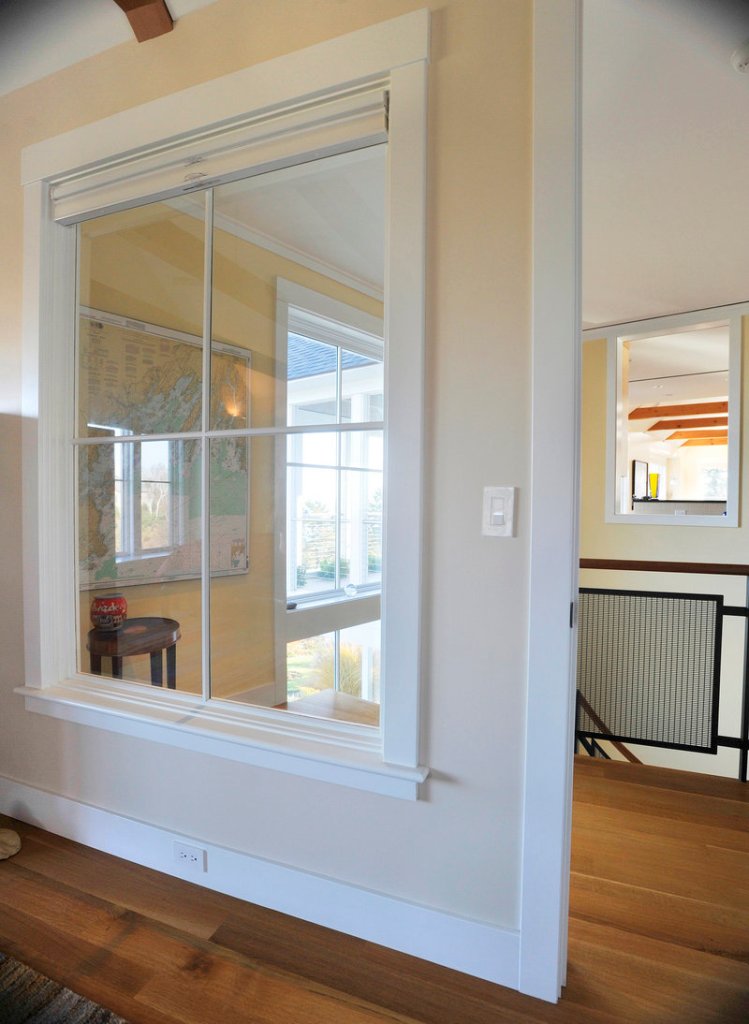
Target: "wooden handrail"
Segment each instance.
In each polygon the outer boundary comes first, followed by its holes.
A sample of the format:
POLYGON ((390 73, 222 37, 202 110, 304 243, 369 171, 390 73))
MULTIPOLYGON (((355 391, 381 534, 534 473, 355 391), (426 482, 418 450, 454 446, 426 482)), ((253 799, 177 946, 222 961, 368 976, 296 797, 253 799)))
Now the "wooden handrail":
POLYGON ((733 564, 686 562, 652 561, 617 559, 580 558, 579 564, 581 569, 600 569, 659 572, 684 573, 712 575, 739 576, 749 577, 749 564, 733 564))

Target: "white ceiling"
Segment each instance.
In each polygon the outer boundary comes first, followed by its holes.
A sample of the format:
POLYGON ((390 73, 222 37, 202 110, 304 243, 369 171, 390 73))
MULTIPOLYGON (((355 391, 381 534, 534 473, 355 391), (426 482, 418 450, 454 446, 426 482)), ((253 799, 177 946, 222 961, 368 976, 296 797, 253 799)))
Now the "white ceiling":
POLYGON ((586 0, 584 7, 583 73, 583 317, 586 325, 621 322, 749 299, 749 74, 738 74, 731 65, 730 55, 749 35, 749 4, 742 0, 586 0))
POLYGON ((386 146, 381 145, 288 168, 219 187, 215 194, 215 209, 219 226, 230 229, 234 224, 249 240, 261 245, 269 242, 274 250, 294 258, 297 253, 306 261, 312 261, 325 273, 328 268, 335 277, 345 276, 355 287, 359 284, 369 294, 381 295, 384 287, 384 235, 386 146))
MULTIPOLYGON (((112 0, 0 0, 0 96, 117 45, 135 40, 126 16, 112 0)), ((175 21, 193 11, 215 2, 215 0, 165 0, 175 21)))
POLYGON ((718 326, 643 338, 629 342, 629 407, 664 405, 698 400, 724 398, 728 396, 729 331, 727 326, 718 326))

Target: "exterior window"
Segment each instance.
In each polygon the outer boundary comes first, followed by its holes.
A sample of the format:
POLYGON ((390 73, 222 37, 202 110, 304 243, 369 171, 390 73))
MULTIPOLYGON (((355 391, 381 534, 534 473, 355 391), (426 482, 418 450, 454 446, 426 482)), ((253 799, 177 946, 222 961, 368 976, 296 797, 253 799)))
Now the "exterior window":
MULTIPOLYGON (((290 436, 288 446, 287 525, 287 597, 294 601, 313 600, 320 597, 342 597, 380 588, 382 559, 383 438, 381 429, 347 433, 297 432, 290 436)), ((383 399, 382 357, 360 354, 289 332, 288 341, 288 421, 295 426, 382 421, 383 399)))

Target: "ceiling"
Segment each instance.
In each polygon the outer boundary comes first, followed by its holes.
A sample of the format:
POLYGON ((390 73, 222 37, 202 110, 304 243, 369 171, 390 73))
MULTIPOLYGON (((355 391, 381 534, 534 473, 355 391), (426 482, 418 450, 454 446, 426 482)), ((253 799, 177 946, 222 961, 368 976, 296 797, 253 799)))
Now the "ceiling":
POLYGON ((294 259, 299 255, 302 261, 362 289, 369 294, 381 297, 384 287, 384 226, 387 146, 379 145, 351 153, 344 153, 218 187, 214 196, 217 226, 230 230, 238 228, 243 236, 260 245, 268 245, 275 251, 294 259))
MULTIPOLYGON (((0 96, 122 43, 133 41, 133 33, 125 13, 111 0, 0 0, 0 96)), ((166 0, 171 16, 176 20, 217 0, 166 0)))
POLYGON ((749 35, 749 4, 743 0, 586 0, 584 5, 583 60, 583 316, 586 326, 614 323, 749 300, 749 76, 737 73, 730 63, 731 54, 749 35))
POLYGON ((628 342, 628 355, 629 407, 667 405, 677 402, 724 398, 728 397, 729 329, 726 325, 642 338, 628 342))

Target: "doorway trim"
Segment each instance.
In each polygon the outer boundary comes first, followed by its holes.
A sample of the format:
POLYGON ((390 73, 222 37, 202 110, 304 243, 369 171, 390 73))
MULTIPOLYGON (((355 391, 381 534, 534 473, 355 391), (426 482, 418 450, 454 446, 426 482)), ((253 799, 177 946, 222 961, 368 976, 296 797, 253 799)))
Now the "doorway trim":
POLYGON ((581 29, 583 0, 534 0, 533 64, 532 399, 530 584, 527 711, 520 922, 519 989, 550 1001, 557 1001, 566 978, 573 763, 575 619, 577 595, 580 417, 581 248, 581 29))

